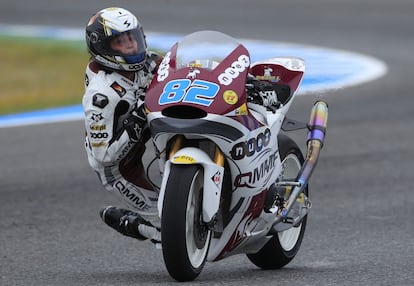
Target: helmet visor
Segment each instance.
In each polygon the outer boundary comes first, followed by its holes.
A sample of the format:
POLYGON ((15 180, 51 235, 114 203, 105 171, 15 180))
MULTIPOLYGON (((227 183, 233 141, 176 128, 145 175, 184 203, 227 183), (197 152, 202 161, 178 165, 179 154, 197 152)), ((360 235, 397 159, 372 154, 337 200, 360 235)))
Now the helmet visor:
POLYGON ((113 33, 113 36, 109 37, 109 44, 108 42, 109 50, 109 55, 114 56, 118 56, 124 58, 127 63, 133 64, 141 62, 145 59, 146 51, 145 39, 138 29, 131 30, 119 33, 113 33))

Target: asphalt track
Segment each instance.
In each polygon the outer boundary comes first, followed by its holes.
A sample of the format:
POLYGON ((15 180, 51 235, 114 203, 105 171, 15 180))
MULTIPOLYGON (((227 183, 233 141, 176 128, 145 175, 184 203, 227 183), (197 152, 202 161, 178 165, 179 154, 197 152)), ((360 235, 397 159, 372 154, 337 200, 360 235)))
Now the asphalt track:
MULTIPOLYGON (((201 29, 219 30, 237 37, 273 40, 332 47, 372 55, 388 64, 388 74, 378 80, 353 87, 298 97, 289 116, 306 122, 312 104, 318 97, 328 101, 330 109, 327 139, 318 167, 310 183, 313 206, 303 244, 296 258, 286 268, 276 271, 262 271, 253 266, 242 254, 214 263, 208 263, 197 281, 188 285, 414 285, 414 224, 411 218, 414 214, 414 195, 412 190, 414 153, 412 145, 414 138, 413 55, 414 39, 412 35, 414 2, 406 0, 288 1, 221 1, 154 1, 139 5, 140 1, 117 1, 116 5, 122 6, 136 12, 147 30, 176 33, 186 33, 201 29)), ((120 236, 100 222, 97 212, 101 206, 116 203, 113 197, 104 192, 87 164, 83 146, 83 129, 81 121, 0 129, 0 285, 171 285, 173 281, 166 272, 160 251, 153 248, 150 242, 140 242, 120 236)), ((14 24, 38 24, 82 27, 94 10, 115 4, 108 1, 74 1, 57 4, 49 0, 26 1, 14 0, 0 3, 0 22, 14 24)), ((300 142, 305 142, 304 134, 296 131, 292 136, 300 142)))

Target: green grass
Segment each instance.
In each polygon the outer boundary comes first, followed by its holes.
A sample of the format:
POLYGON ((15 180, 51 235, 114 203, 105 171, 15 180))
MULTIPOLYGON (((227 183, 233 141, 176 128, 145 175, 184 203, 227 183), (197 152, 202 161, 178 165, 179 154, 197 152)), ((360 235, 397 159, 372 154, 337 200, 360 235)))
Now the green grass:
POLYGON ((0 71, 0 114, 7 114, 32 110, 63 106, 76 104, 80 104, 84 90, 84 73, 86 64, 88 60, 88 56, 85 45, 81 42, 69 41, 57 41, 41 39, 35 39, 8 37, 0 37, 0 52, 1 56, 0 71))

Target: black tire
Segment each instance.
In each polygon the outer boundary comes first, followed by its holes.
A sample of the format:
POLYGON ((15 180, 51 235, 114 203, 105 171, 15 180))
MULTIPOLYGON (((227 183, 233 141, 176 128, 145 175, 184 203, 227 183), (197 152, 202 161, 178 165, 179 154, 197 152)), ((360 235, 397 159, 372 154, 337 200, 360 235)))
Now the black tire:
MULTIPOLYGON (((250 261, 257 266, 263 269, 277 269, 281 268, 290 262, 295 256, 300 248, 306 227, 307 217, 306 215, 298 226, 276 234, 268 241, 260 251, 254 254, 248 254, 247 256, 250 261), (291 240, 287 239, 283 236, 289 235, 289 230, 291 233, 291 240)), ((287 136, 282 134, 278 136, 279 144, 279 150, 282 163, 283 162, 292 161, 291 171, 296 172, 294 165, 298 163, 297 172, 303 164, 304 160, 303 156, 299 148, 295 142, 287 136)), ((307 186, 304 192, 308 196, 308 188, 307 186)), ((294 176, 298 175, 290 173, 288 177, 294 176)))
POLYGON ((172 165, 164 196, 161 225, 162 248, 165 265, 171 277, 178 281, 192 281, 200 274, 205 264, 211 239, 211 232, 201 220, 202 212, 203 172, 199 165, 172 165))

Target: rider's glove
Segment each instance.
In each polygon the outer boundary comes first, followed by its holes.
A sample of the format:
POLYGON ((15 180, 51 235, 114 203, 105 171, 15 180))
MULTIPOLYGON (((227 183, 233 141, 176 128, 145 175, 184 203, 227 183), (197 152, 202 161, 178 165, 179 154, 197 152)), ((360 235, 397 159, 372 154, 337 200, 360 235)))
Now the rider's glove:
POLYGON ((136 142, 140 141, 142 132, 146 123, 146 118, 145 113, 143 109, 143 105, 142 105, 136 109, 138 110, 133 111, 123 122, 124 127, 128 134, 131 140, 131 141, 136 142))
POLYGON ((272 88, 271 90, 267 90, 259 91, 259 96, 261 97, 263 104, 264 107, 268 107, 278 104, 277 95, 274 89, 272 88))
POLYGON ((246 86, 248 93, 248 94, 251 98, 253 102, 258 102, 264 106, 265 107, 269 107, 273 106, 278 105, 277 93, 276 93, 274 85, 268 82, 264 81, 260 81, 253 78, 248 78, 248 80, 246 86))

